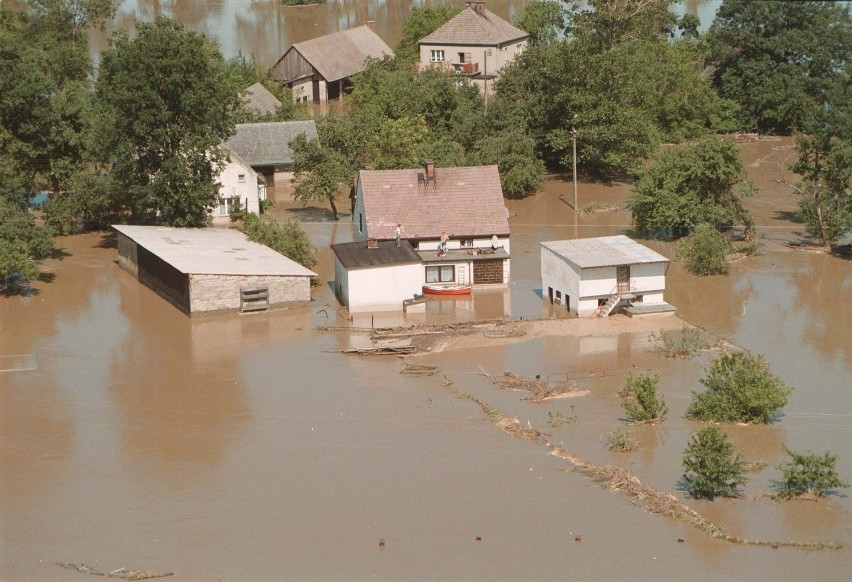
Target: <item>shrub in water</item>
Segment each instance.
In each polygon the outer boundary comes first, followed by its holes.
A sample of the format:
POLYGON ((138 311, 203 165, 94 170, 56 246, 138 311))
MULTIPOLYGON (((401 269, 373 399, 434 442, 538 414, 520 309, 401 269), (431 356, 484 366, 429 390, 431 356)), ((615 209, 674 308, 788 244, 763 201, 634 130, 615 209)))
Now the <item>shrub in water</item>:
POLYGON ((688 268, 693 274, 701 276, 719 274, 728 274, 729 266, 727 256, 731 250, 731 246, 728 240, 712 226, 707 224, 703 224, 698 226, 694 232, 680 241, 677 248, 677 256, 688 261, 688 268))
POLYGON ((641 373, 635 375, 629 372, 619 392, 619 396, 623 398, 622 407, 633 422, 661 422, 664 418, 668 411, 668 407, 664 399, 657 394, 657 384, 659 380, 659 375, 651 376, 641 373))
POLYGON ((715 426, 706 426, 692 436, 683 456, 684 479, 686 488, 693 497, 712 500, 718 496, 733 497, 737 495, 736 486, 745 484, 747 480, 744 476, 744 463, 725 433, 715 426))
POLYGON ((802 453, 788 450, 789 460, 777 466, 782 472, 781 488, 777 496, 782 499, 787 499, 800 496, 812 496, 819 497, 824 496, 828 489, 840 487, 849 487, 849 483, 841 480, 835 468, 837 457, 827 452, 821 456, 809 451, 802 453))
POLYGON ((707 369, 707 376, 699 381, 708 389, 700 393, 692 392, 693 399, 686 412, 688 418, 707 421, 726 422, 769 423, 785 404, 792 389, 769 371, 767 363, 763 358, 745 353, 725 353, 711 361, 707 369))
POLYGON ((608 450, 619 452, 628 452, 638 448, 638 442, 632 437, 630 435, 627 429, 623 427, 619 427, 610 432, 606 437, 608 450))

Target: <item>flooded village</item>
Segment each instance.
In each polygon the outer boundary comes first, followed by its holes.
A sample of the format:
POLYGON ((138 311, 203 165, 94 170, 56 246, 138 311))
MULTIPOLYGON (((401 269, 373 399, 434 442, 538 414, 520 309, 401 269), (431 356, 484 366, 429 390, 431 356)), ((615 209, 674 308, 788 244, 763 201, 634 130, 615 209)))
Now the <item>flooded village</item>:
MULTIPOLYGON (((180 229, 134 226, 54 238, 56 249, 27 293, 0 295, 0 578, 12 580, 85 580, 94 574, 132 580, 166 576, 181 580, 482 579, 717 579, 836 580, 852 567, 852 499, 843 487, 818 500, 774 500, 788 449, 834 453, 841 478, 852 479, 852 257, 847 236, 831 253, 815 246, 796 214, 799 196, 788 184, 797 154, 795 138, 740 134, 735 145, 757 193, 746 201, 762 251, 732 260, 729 274, 698 277, 677 256, 677 240, 638 237, 627 201, 636 185, 627 179, 600 180, 579 174, 576 207, 571 173, 548 173, 537 192, 521 199, 503 199, 495 169, 431 167, 360 171, 353 202, 339 197, 336 221, 326 202, 296 200, 291 182, 252 162, 251 149, 235 155, 234 184, 259 185, 276 221, 297 218, 318 254, 310 270, 247 240, 217 217, 213 234, 182 235, 180 229), (738 497, 694 500, 684 489, 682 458, 689 438, 705 424, 684 416, 710 361, 725 351, 758 354, 793 391, 778 418, 767 424, 721 424, 749 468, 738 497), (639 373, 659 374, 658 390, 670 408, 663 423, 629 423, 618 394, 626 378, 639 373), (436 208, 376 206, 384 190, 442 195, 441 170, 462 170, 436 208), (544 267, 547 254, 582 271, 612 265, 613 272, 585 302, 566 271, 544 267), (706 346, 687 357, 665 357, 658 338, 696 332, 706 346), (610 451, 606 436, 623 426, 638 445, 630 452, 610 451), (626 289, 609 252, 630 255, 626 289), (493 179, 493 203, 464 199, 470 182, 484 198, 493 179), (459 294, 423 293, 428 288, 462 290, 459 294)), ((353 2, 290 9, 260 1, 251 5, 294 36, 250 48, 269 67, 293 44, 315 39, 311 24, 329 33, 375 21, 377 34, 394 47, 408 2, 353 2)), ((110 26, 123 27, 161 7, 159 2, 125 2, 110 26)), ((487 2, 490 9, 512 22, 523 12, 523 2, 487 2)), ((234 10, 228 1, 194 8, 200 28, 211 28, 209 12, 234 10)), ((240 43, 259 31, 247 19, 240 20, 240 43)), ((240 44, 223 33, 222 46, 240 44)))

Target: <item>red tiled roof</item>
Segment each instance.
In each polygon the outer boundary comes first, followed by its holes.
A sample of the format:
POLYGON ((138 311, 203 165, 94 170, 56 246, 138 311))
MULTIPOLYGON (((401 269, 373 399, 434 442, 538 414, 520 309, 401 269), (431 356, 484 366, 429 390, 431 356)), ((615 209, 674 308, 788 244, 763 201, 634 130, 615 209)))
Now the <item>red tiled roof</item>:
POLYGON ((360 170, 359 177, 369 237, 379 239, 391 239, 395 237, 396 224, 402 224, 402 238, 439 238, 444 231, 452 238, 509 235, 509 225, 497 165, 464 167, 435 168, 435 180, 419 179, 425 173, 423 168, 415 169, 374 171, 360 170))
POLYGON ((386 55, 393 56, 393 52, 384 42, 370 27, 365 25, 341 31, 306 41, 294 44, 292 48, 298 51, 302 56, 328 83, 351 76, 365 69, 368 58, 382 59, 386 55))
POLYGON ((420 40, 420 44, 467 45, 481 45, 492 46, 529 37, 527 33, 486 9, 482 15, 471 7, 467 7, 460 13, 429 35, 420 40))

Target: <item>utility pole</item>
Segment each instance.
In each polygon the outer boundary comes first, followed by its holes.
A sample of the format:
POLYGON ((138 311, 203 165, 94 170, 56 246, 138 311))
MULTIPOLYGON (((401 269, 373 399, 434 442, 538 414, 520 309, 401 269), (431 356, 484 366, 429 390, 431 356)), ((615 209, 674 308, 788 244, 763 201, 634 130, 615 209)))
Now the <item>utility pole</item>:
POLYGON ((577 133, 576 129, 572 123, 571 135, 572 135, 573 163, 573 184, 574 206, 575 214, 577 213, 578 207, 577 182, 577 156, 576 141, 577 133))
POLYGON ((487 58, 492 53, 492 49, 489 48, 484 51, 484 91, 485 109, 487 113, 488 97, 487 58))

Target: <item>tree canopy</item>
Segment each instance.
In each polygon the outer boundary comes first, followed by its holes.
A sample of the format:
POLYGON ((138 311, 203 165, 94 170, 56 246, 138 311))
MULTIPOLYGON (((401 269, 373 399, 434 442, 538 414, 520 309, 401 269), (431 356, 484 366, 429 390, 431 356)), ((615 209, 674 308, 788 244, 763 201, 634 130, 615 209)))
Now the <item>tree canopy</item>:
POLYGON ((461 12, 461 8, 448 4, 441 4, 434 6, 420 7, 414 6, 402 25, 401 32, 401 38, 395 50, 396 57, 405 62, 414 62, 419 60, 419 40, 430 34, 461 12))
POLYGON ((847 3, 814 1, 787 2, 744 0, 724 0, 707 34, 710 60, 717 65, 714 81, 722 97, 736 101, 740 107, 739 123, 743 128, 773 134, 784 134, 812 126, 827 100, 826 96, 837 88, 848 92, 850 54, 852 50, 852 21, 847 3))
POLYGON ((117 32, 111 49, 104 53, 96 89, 96 95, 100 122, 98 136, 101 157, 111 163, 117 203, 129 211, 132 222, 150 223, 161 222, 176 226, 203 226, 207 223, 209 209, 217 203, 218 193, 215 177, 224 163, 224 153, 218 145, 234 132, 232 112, 240 106, 239 87, 217 48, 203 35, 189 30, 176 20, 160 17, 152 23, 139 23, 136 37, 132 39, 123 31, 117 32))
POLYGON ((628 202, 636 229, 647 236, 666 236, 686 234, 698 225, 704 223, 717 227, 745 224, 748 235, 752 227, 753 219, 743 205, 743 200, 752 194, 753 188, 746 180, 746 170, 740 158, 737 145, 730 139, 709 139, 675 149, 663 150, 641 173, 628 202))

